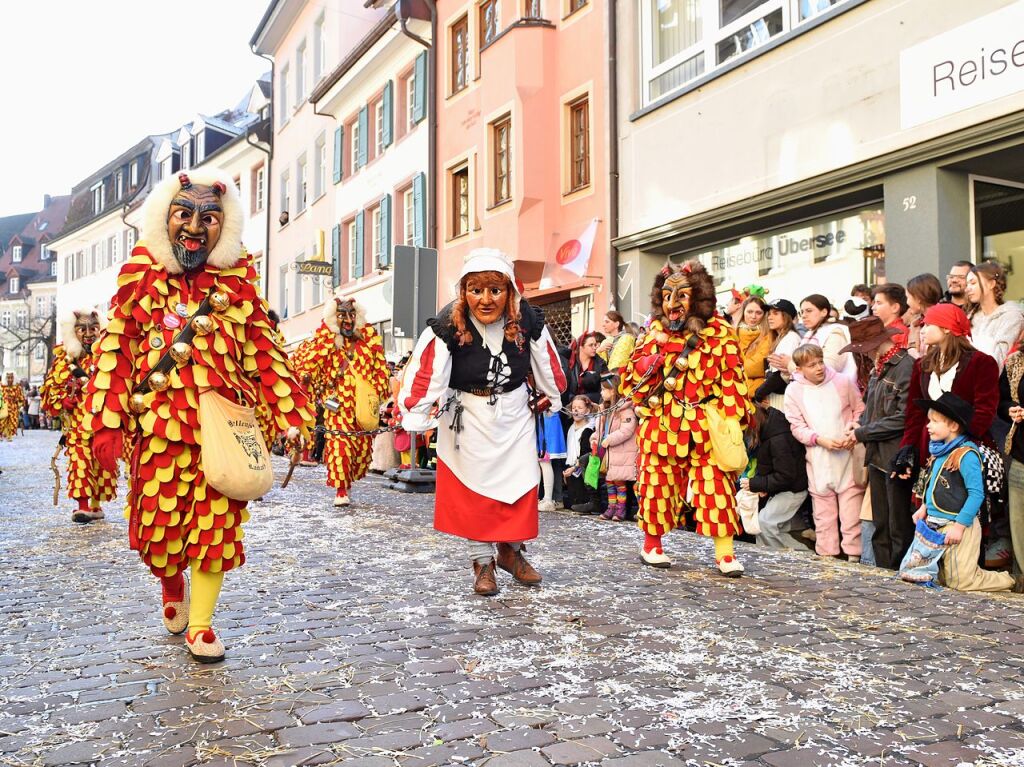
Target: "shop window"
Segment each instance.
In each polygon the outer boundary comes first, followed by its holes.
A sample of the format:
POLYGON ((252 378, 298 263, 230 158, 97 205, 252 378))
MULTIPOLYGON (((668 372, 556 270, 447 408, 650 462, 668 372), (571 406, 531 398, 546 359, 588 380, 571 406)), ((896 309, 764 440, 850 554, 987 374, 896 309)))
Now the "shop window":
POLYGON ((463 16, 450 27, 451 76, 451 94, 458 93, 468 85, 469 45, 469 31, 468 17, 463 16))
POLYGON ((640 49, 645 104, 657 100, 738 57, 759 47, 782 34, 799 28, 801 24, 849 0, 641 0, 640 49))

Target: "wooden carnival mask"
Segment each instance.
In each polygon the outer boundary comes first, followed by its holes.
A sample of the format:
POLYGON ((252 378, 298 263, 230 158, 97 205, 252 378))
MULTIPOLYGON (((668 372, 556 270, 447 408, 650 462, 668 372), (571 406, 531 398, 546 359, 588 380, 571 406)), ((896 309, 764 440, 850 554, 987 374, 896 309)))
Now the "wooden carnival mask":
POLYGON ((681 331, 690 312, 693 287, 687 274, 679 272, 670 274, 666 279, 661 289, 662 307, 662 313, 670 331, 681 331))
POLYGON ((511 284, 508 276, 496 271, 475 272, 466 276, 463 290, 466 302, 473 316, 480 322, 484 324, 490 324, 500 320, 504 317, 511 292, 511 284))
POLYGON ((81 345, 83 350, 90 351, 93 343, 96 341, 100 328, 100 324, 98 316, 94 313, 75 313, 74 334, 81 345))
POLYGON ((181 188, 171 201, 167 216, 168 234, 174 255, 185 271, 189 272, 202 267, 219 240, 224 218, 221 197, 226 190, 219 181, 211 185, 193 184, 183 172, 179 177, 181 188))
POLYGON ((339 330, 342 335, 347 337, 351 337, 355 334, 357 319, 357 311, 354 299, 336 299, 336 312, 339 330))

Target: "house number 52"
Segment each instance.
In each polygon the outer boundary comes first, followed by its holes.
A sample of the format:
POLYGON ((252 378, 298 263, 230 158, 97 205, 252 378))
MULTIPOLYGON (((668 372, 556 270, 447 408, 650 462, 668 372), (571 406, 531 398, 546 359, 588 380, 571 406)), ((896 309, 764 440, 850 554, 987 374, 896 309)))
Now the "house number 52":
POLYGON ((903 210, 908 211, 917 208, 917 200, 916 195, 913 195, 903 198, 902 202, 903 210))

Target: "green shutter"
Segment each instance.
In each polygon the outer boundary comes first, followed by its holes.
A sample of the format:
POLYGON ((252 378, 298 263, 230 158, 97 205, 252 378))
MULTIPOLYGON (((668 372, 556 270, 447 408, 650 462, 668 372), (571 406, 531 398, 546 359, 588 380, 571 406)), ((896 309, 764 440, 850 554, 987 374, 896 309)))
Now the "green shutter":
POLYGON ((414 237, 414 246, 419 247, 425 247, 425 235, 426 201, 427 194, 426 187, 426 177, 425 173, 420 173, 414 178, 413 185, 414 237))
POLYGON ((352 254, 353 262, 353 277, 358 278, 363 276, 364 256, 364 238, 363 233, 364 214, 361 210, 355 217, 354 224, 356 228, 355 245, 355 253, 352 254))
POLYGON ((393 124, 393 81, 388 80, 385 85, 382 97, 383 116, 382 137, 383 146, 388 147, 392 144, 393 124))
POLYGON ((342 177, 342 161, 343 139, 343 129, 340 125, 334 132, 334 147, 333 170, 333 182, 336 184, 340 182, 342 177))
POLYGON ((426 110, 427 61, 427 52, 423 51, 418 55, 415 63, 413 113, 412 115, 414 122, 418 123, 424 119, 426 110))
POLYGON ((392 230, 392 196, 387 194, 381 199, 380 206, 380 241, 379 248, 380 256, 378 267, 383 268, 390 266, 391 260, 392 230))
POLYGON ((358 116, 359 124, 358 159, 358 166, 361 167, 365 166, 368 160, 368 134, 369 130, 368 115, 368 106, 363 106, 358 116))
POLYGON ((342 279, 341 270, 341 250, 340 245, 341 229, 340 225, 335 224, 332 229, 331 251, 333 272, 333 283, 334 287, 338 287, 341 283, 342 279))

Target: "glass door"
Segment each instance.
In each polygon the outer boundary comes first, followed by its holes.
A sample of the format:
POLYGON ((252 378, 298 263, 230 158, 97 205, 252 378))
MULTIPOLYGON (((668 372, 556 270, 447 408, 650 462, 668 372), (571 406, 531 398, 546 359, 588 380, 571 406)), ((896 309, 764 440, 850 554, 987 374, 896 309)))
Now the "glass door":
POLYGON ((1008 283, 1006 299, 1016 301, 1024 300, 1024 184, 988 178, 982 179, 975 177, 973 183, 975 251, 975 261, 996 260, 1006 266, 1008 283))

